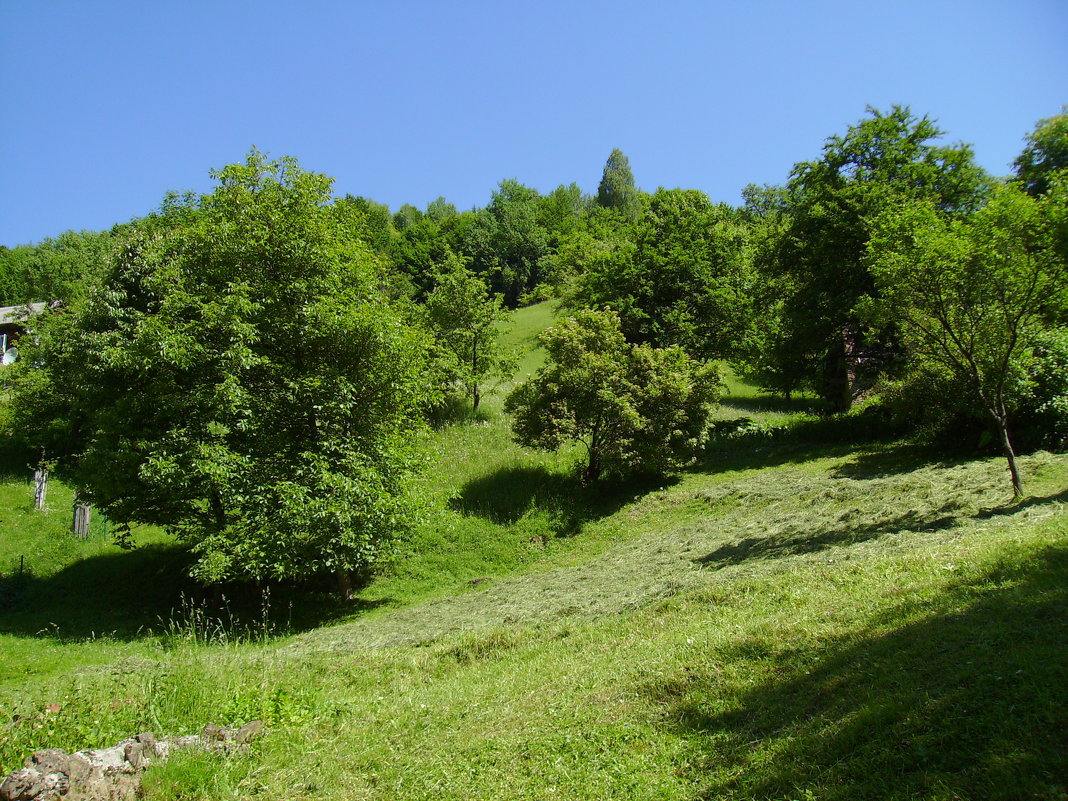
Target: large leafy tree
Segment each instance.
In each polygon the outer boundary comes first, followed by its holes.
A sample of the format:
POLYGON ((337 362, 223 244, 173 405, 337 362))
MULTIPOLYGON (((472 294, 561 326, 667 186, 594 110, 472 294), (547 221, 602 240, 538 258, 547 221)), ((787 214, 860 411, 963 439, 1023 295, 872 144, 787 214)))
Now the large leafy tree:
POLYGON ((346 591, 351 573, 372 567, 411 517, 405 486, 419 410, 429 389, 423 375, 429 346, 426 335, 406 325, 381 294, 382 278, 377 259, 338 222, 329 205, 331 181, 288 160, 269 161, 255 151, 246 160, 213 173, 219 186, 209 195, 173 205, 128 238, 94 293, 44 324, 39 343, 17 378, 16 410, 73 484, 116 522, 160 524, 190 544, 198 558, 193 571, 201 580, 290 578, 333 571, 346 591))
POLYGON ((624 333, 631 342, 656 346, 680 345, 703 358, 733 356, 752 316, 750 307, 753 280, 747 242, 747 226, 729 206, 712 204, 706 195, 696 190, 660 190, 651 196, 646 213, 615 248, 604 249, 586 264, 571 301, 573 305, 613 309, 618 312, 624 333))
POLYGON ((714 366, 694 361, 680 346, 660 349, 626 343, 617 314, 612 312, 583 310, 542 334, 549 362, 528 381, 516 388, 506 399, 505 410, 513 415, 513 434, 522 445, 555 451, 567 442, 578 441, 585 447, 586 456, 582 471, 584 484, 598 479, 603 473, 623 475, 637 471, 661 472, 684 463, 693 457, 704 430, 711 404, 717 399, 721 380, 714 366))
POLYGON ((943 133, 928 117, 915 117, 907 107, 894 106, 887 114, 870 108, 868 117, 826 142, 821 159, 796 165, 787 186, 785 217, 772 245, 764 251, 764 265, 788 293, 783 300, 778 340, 770 343, 768 357, 786 360, 797 366, 806 384, 815 388, 837 411, 849 407, 857 374, 866 370, 873 373, 885 367, 897 352, 891 337, 866 325, 855 310, 859 299, 876 291, 865 258, 873 226, 884 210, 903 201, 927 201, 948 215, 971 212, 980 203, 988 180, 966 145, 940 146, 934 143, 943 133))
POLYGON ((1068 172, 1068 106, 1061 114, 1039 121, 1027 138, 1027 145, 1021 154, 1014 162, 1016 177, 1028 193, 1035 196, 1045 194, 1051 187, 1051 179, 1055 174, 1068 172))
POLYGON ((487 276, 488 282, 493 291, 503 294, 507 304, 515 307, 522 295, 536 287, 543 280, 544 262, 550 251, 550 234, 543 221, 542 199, 538 191, 509 178, 501 182, 486 208, 478 212, 472 224, 465 231, 461 251, 471 258, 475 271, 487 276))
MULTIPOLYGON (((1034 345, 1047 320, 1063 311, 1068 276, 1052 245, 1047 204, 1064 204, 1064 197, 1046 197, 1038 202, 1012 185, 997 188, 988 204, 966 219, 952 219, 928 202, 913 202, 883 214, 870 245, 871 268, 878 292, 872 308, 899 324, 912 357, 929 367, 937 366, 970 389, 972 399, 990 419, 1007 460, 1014 493, 1019 497, 1023 491, 1010 433, 1009 412, 1014 386, 1026 376, 1034 345)), ((932 403, 956 402, 949 398, 931 398, 932 403)))

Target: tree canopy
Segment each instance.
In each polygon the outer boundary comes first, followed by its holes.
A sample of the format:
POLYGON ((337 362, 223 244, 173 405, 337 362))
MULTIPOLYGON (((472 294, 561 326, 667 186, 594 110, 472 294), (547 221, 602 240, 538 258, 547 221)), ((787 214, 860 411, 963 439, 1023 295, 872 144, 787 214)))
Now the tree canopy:
POLYGON ((875 221, 888 206, 905 200, 929 202, 947 213, 966 213, 979 206, 988 180, 966 145, 940 146, 932 142, 943 134, 928 117, 915 117, 907 107, 894 106, 888 113, 869 108, 869 115, 842 135, 829 137, 821 159, 796 165, 786 189, 784 222, 763 253, 762 264, 780 282, 783 293, 780 340, 769 344, 768 360, 776 358, 797 364, 805 381, 837 410, 848 409, 858 371, 878 372, 895 353, 885 333, 867 327, 854 311, 858 301, 875 290, 865 261, 867 245, 875 221))
POLYGON ((604 208, 614 209, 621 213, 626 220, 636 220, 640 213, 640 203, 639 194, 627 156, 619 149, 615 147, 610 154, 605 164, 597 195, 597 204, 604 208))
POLYGON ((872 270, 880 296, 875 305, 900 324, 912 355, 942 368, 965 383, 982 409, 990 416, 1009 466, 1014 494, 1023 493, 1007 422, 1012 383, 1026 375, 1025 365, 1045 320, 1063 306, 1068 277, 1052 250, 1049 227, 1041 205, 1011 185, 997 188, 989 203, 965 220, 948 218, 931 203, 911 203, 884 215, 870 246, 872 270))
POLYGON ((692 460, 701 439, 711 404, 717 399, 721 379, 714 366, 692 360, 681 347, 657 348, 626 343, 618 317, 613 311, 585 311, 566 319, 542 335, 549 363, 507 397, 504 409, 513 416, 513 433, 521 444, 553 451, 570 441, 580 442, 587 452, 582 469, 583 482, 595 481, 604 473, 620 476, 638 471, 661 472, 692 460))
POLYGON ((211 194, 169 207, 156 221, 127 235, 100 283, 84 300, 48 319, 16 382, 16 411, 77 489, 118 523, 159 523, 191 545, 197 559, 193 572, 203 580, 287 578, 334 571, 341 580, 376 563, 412 517, 405 487, 420 410, 434 390, 424 379, 430 341, 407 324, 382 294, 381 264, 330 210, 330 178, 302 170, 293 159, 269 161, 255 151, 244 161, 213 173, 219 185, 211 194))

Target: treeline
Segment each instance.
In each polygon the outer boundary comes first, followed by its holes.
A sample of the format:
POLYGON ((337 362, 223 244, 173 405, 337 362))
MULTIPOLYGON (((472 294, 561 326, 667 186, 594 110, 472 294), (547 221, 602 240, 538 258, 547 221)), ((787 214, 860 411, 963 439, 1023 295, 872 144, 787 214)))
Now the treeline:
POLYGON ((944 145, 935 123, 898 107, 875 111, 826 142, 819 158, 796 165, 783 186, 749 186, 742 207, 719 204, 693 189, 638 190, 625 154, 612 151, 595 197, 571 184, 543 194, 514 180, 502 181, 485 208, 461 212, 444 199, 394 212, 366 197, 333 198, 331 179, 258 153, 214 173, 218 188, 208 195, 168 195, 156 213, 101 234, 68 233, 40 245, 0 251, 0 288, 5 303, 61 299, 66 306, 43 316, 20 362, 3 374, 11 402, 4 407, 6 427, 116 521, 162 524, 192 545, 201 579, 298 578, 330 570, 346 585, 353 574, 371 568, 416 515, 406 488, 412 465, 412 434, 451 394, 478 406, 485 384, 508 375, 513 363, 496 343, 504 308, 557 296, 570 316, 545 337, 550 364, 506 401, 518 440, 550 450, 574 439, 585 443, 584 479, 678 466, 698 452, 718 380, 713 362, 726 363, 773 393, 813 393, 830 413, 866 416, 872 424, 974 442, 985 432, 1006 453, 1016 494, 1022 493, 1013 442, 1057 448, 1068 443, 1068 114, 1038 122, 1007 180, 985 174, 966 145, 944 145))

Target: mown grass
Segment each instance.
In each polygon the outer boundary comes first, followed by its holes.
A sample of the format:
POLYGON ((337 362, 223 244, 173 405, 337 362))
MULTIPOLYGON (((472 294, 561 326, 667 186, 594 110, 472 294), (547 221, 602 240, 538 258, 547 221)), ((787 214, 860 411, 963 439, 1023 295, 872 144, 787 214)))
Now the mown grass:
MULTIPOLYGON (((678 799, 1068 799, 1068 495, 1068 457, 1040 454, 1022 459, 1030 499, 1014 504, 1000 459, 947 459, 866 435, 863 425, 816 419, 804 399, 779 407, 736 383, 720 418, 752 417, 755 425, 721 438, 698 466, 671 478, 593 489, 579 487, 571 467, 573 455, 528 453, 510 441, 497 392, 479 418, 443 425, 427 441, 428 465, 421 481, 429 515, 390 574, 374 580, 331 626, 312 626, 328 616, 316 612, 284 638, 269 615, 258 625, 235 626, 194 604, 162 615, 151 633, 123 628, 102 639, 68 623, 68 636, 0 613, 0 629, 21 657, 0 650, 0 712, 15 724, 0 729, 0 763, 9 768, 35 747, 107 745, 144 728, 172 735, 261 717, 272 730, 249 754, 224 760, 189 753, 146 774, 149 799, 325 798, 678 799), (45 666, 28 675, 36 655, 45 666)), ((53 577, 91 565, 140 586, 132 562, 107 563, 72 551, 54 561, 53 577)), ((526 342, 551 320, 552 308, 544 304, 519 311, 513 341, 526 342)), ((53 613, 73 622, 76 595, 57 595, 53 613)), ((524 370, 535 370, 540 354, 528 348, 524 370)))

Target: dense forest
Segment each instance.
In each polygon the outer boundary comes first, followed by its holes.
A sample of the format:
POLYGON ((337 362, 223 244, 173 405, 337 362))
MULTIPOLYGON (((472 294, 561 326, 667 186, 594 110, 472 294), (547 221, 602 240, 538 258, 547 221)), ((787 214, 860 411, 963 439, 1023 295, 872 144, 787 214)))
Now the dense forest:
POLYGON ((1024 493, 1015 452, 1068 444, 1068 113, 1037 122, 1007 178, 985 173, 966 144, 947 144, 934 121, 897 107, 870 111, 775 186, 748 186, 741 207, 714 202, 698 189, 639 190, 626 155, 612 150, 595 196, 573 183, 544 194, 511 178, 501 182, 484 208, 461 211, 445 199, 393 210, 367 197, 333 197, 331 179, 259 153, 213 173, 218 187, 207 195, 168 195, 154 213, 104 232, 67 232, 36 245, 0 249, 0 305, 61 301, 38 321, 18 363, 3 374, 8 399, 3 422, 25 458, 48 465, 119 524, 157 523, 193 545, 196 573, 201 580, 295 578, 331 571, 346 592, 418 513, 409 496, 412 432, 463 404, 476 411, 485 387, 510 375, 515 360, 496 343, 505 310, 559 298, 566 320, 544 336, 550 364, 508 397, 516 440, 541 449, 582 442, 581 476, 586 483, 683 466, 700 451, 724 366, 776 395, 812 397, 823 412, 945 447, 990 447, 1005 455, 1015 496, 1024 493))

